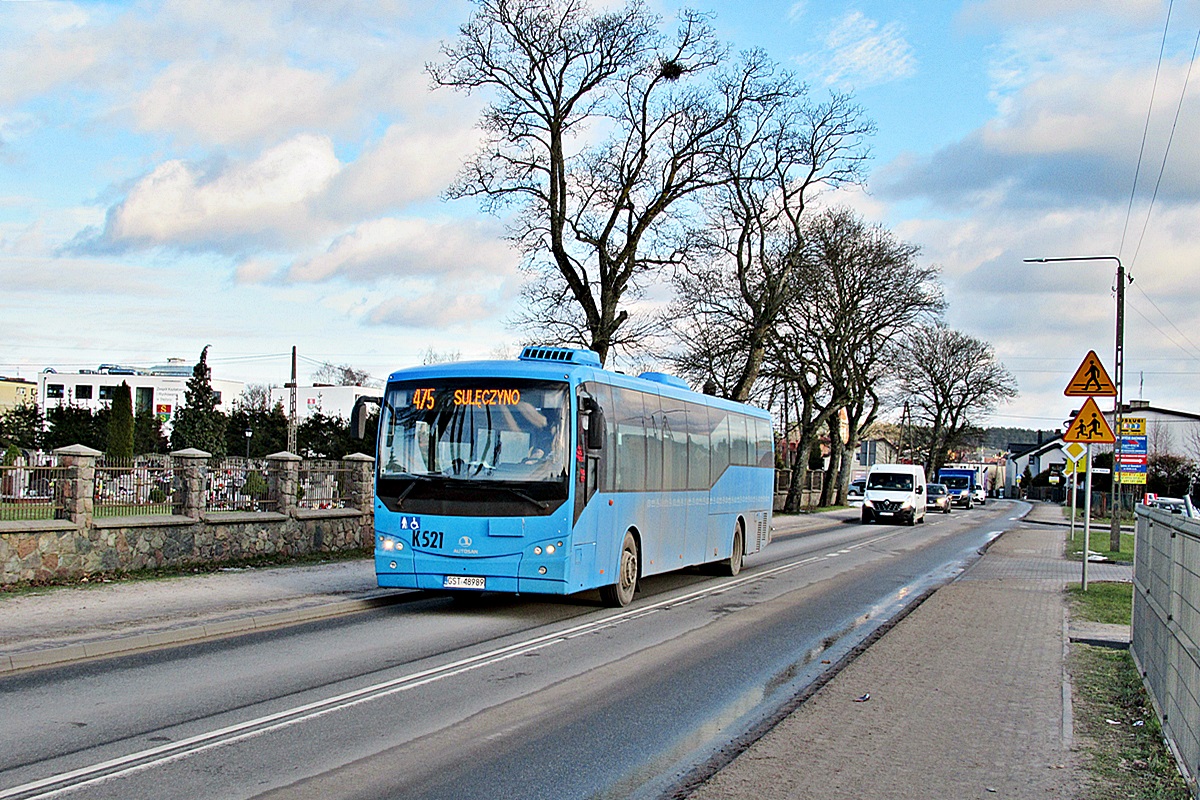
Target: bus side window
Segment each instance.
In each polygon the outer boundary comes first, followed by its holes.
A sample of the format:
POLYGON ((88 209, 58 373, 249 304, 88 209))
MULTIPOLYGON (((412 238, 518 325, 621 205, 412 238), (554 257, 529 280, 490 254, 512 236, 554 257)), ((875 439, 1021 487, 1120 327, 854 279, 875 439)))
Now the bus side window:
POLYGON ((645 487, 647 433, 645 427, 645 414, 641 392, 613 387, 614 396, 619 398, 615 404, 617 419, 615 423, 617 441, 614 450, 616 466, 615 487, 617 491, 643 491, 645 487))
POLYGON ((662 426, 663 418, 659 394, 643 393, 643 400, 645 411, 646 437, 646 481, 645 488, 649 491, 660 491, 664 489, 663 459, 664 441, 662 426))
POLYGON ((616 448, 616 421, 619 415, 616 410, 612 388, 605 384, 587 383, 584 388, 595 397, 603 415, 604 440, 601 456, 601 471, 599 491, 613 491, 615 486, 616 461, 617 457, 616 448))
POLYGON ((756 418, 754 420, 756 432, 755 438, 756 442, 757 466, 764 468, 772 468, 774 464, 774 442, 772 426, 769 420, 756 418))
POLYGON ((752 420, 741 414, 729 414, 731 455, 729 460, 732 465, 746 466, 754 463, 754 451, 750 433, 747 429, 747 424, 752 420))
POLYGON ((662 396, 663 417, 664 467, 664 490, 684 490, 688 488, 688 436, 686 406, 683 401, 662 396))
POLYGON ((711 462, 710 485, 714 485, 730 464, 730 435, 728 415, 723 409, 709 407, 709 413, 710 423, 712 424, 711 439, 711 462))
POLYGON ((708 490, 711 486, 710 463, 710 428, 707 405, 689 404, 687 410, 689 455, 687 488, 691 490, 708 490))

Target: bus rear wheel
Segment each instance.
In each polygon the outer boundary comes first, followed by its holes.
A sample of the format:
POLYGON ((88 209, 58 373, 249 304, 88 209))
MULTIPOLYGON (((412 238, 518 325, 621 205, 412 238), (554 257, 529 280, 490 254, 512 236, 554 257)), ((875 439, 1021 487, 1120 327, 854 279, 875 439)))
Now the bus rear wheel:
POLYGON ((731 577, 739 574, 741 570, 744 556, 744 536, 741 524, 739 521, 735 526, 730 558, 720 563, 720 574, 731 577))
POLYGON ((618 608, 627 606, 633 599, 637 587, 638 577, 638 548, 636 539, 631 532, 627 532, 624 539, 617 574, 617 579, 614 584, 601 587, 600 592, 605 605, 618 608))

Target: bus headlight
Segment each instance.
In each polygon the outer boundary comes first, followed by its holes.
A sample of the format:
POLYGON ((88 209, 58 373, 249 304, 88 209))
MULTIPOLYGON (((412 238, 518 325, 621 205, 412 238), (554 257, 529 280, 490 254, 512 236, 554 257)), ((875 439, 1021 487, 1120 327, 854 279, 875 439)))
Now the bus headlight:
POLYGON ((556 549, 555 545, 551 544, 546 546, 545 551, 547 555, 551 555, 555 553, 556 549))
POLYGON ((390 537, 381 535, 379 538, 380 548, 385 551, 398 551, 403 550, 403 542, 390 537))

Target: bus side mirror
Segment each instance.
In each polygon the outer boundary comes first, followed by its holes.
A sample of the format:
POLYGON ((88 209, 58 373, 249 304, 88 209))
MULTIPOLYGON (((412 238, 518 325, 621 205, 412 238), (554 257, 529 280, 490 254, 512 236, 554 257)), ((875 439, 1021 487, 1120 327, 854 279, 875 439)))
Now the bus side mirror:
POLYGON ((355 438, 360 440, 365 439, 367 421, 369 414, 368 406, 380 407, 383 397, 361 396, 355 401, 351 414, 351 431, 355 438))
POLYGON ((603 412, 596 400, 590 397, 584 397, 581 403, 582 410, 589 418, 587 429, 587 447, 591 450, 602 450, 605 437, 605 421, 603 412))

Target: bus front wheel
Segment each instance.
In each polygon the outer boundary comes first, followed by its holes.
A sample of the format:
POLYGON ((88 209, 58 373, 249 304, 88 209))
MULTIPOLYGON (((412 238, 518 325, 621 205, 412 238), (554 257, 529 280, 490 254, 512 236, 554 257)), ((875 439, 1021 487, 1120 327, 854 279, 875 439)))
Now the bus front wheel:
POLYGON ((624 539, 615 583, 601 588, 601 595, 605 604, 611 607, 623 607, 628 605, 633 599, 636 590, 638 578, 638 548, 636 539, 631 532, 627 532, 624 539))
POLYGON ((740 573, 743 561, 744 553, 744 536, 740 521, 735 527, 730 558, 720 563, 720 573, 726 576, 735 576, 740 573))

